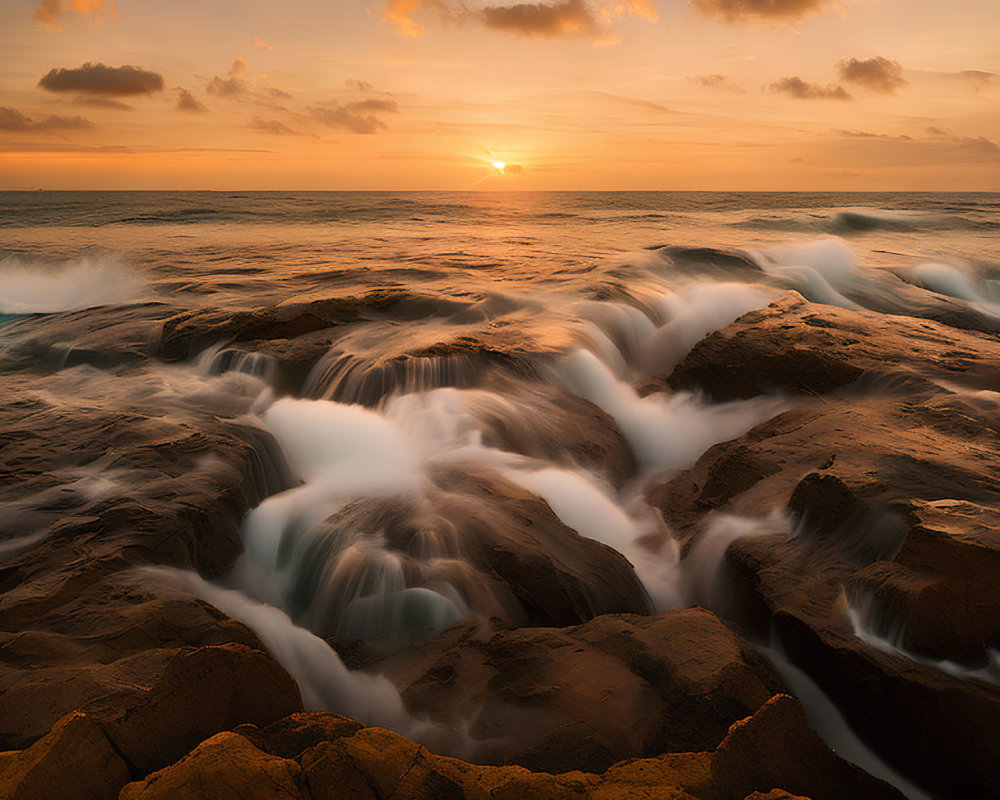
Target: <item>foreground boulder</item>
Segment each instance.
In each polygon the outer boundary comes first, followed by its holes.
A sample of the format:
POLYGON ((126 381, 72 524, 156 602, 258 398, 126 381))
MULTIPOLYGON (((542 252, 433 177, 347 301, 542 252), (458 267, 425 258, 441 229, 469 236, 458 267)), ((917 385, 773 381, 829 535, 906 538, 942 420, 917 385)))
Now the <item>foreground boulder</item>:
POLYGON ((597 772, 626 757, 713 749, 733 723, 755 711, 782 686, 762 660, 711 613, 702 609, 685 609, 651 617, 631 615, 604 615, 577 627, 492 630, 474 622, 449 629, 421 646, 402 650, 377 665, 399 688, 410 712, 464 730, 466 735, 441 745, 481 763, 519 764, 537 771, 560 772, 577 768, 597 772))
POLYGON ((300 715, 266 729, 243 728, 208 739, 180 762, 122 789, 121 800, 153 800, 183 795, 193 800, 250 797, 310 799, 336 797, 346 800, 386 800, 394 798, 413 800, 521 800, 528 797, 543 800, 610 800, 614 798, 673 798, 677 800, 737 800, 762 796, 771 800, 790 797, 836 800, 847 797, 863 797, 867 800, 899 800, 902 794, 838 758, 811 731, 797 702, 786 695, 775 695, 752 716, 735 723, 717 749, 622 761, 601 773, 585 772, 544 773, 513 766, 481 766, 434 754, 398 734, 379 728, 354 729, 348 724, 330 724, 330 715, 300 715), (289 726, 298 730, 298 737, 289 738, 289 726), (273 748, 268 743, 273 738, 281 743, 273 748))

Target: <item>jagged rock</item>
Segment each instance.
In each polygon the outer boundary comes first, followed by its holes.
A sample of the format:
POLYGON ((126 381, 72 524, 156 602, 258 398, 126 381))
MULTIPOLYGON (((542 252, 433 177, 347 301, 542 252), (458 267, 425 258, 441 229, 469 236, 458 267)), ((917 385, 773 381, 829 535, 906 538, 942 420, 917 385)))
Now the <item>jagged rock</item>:
POLYGON ((402 651, 381 662, 378 668, 398 685, 411 713, 453 723, 463 720, 472 740, 472 759, 489 763, 517 763, 534 770, 554 772, 575 769, 598 771, 627 756, 712 749, 724 737, 731 723, 754 712, 781 684, 749 647, 704 609, 688 609, 655 616, 607 615, 573 628, 528 628, 494 631, 470 623, 452 628, 417 648, 402 651))
POLYGON ((302 769, 295 761, 270 755, 257 748, 244 737, 232 732, 222 732, 203 742, 187 756, 174 765, 153 774, 141 782, 129 784, 120 793, 119 800, 146 800, 183 798, 213 798, 217 800, 244 800, 251 797, 263 800, 309 800, 312 796, 307 790, 302 769))
POLYGON ((788 293, 763 309, 750 312, 722 330, 714 331, 699 342, 672 372, 667 381, 673 389, 702 390, 715 400, 747 398, 775 390, 824 394, 855 381, 866 371, 900 367, 930 378, 956 380, 978 388, 993 388, 1000 363, 1000 341, 992 334, 961 330, 933 321, 876 314, 810 304, 796 293, 788 293))
MULTIPOLYGON (((330 735, 292 756, 309 737, 287 747, 287 734, 277 727, 219 734, 201 745, 180 762, 123 789, 121 800, 150 800, 182 795, 193 800, 235 797, 234 790, 252 791, 252 797, 321 798, 336 797, 342 800, 524 800, 718 800, 863 797, 867 800, 902 800, 899 792, 845 762, 828 750, 809 728, 799 704, 787 695, 777 695, 761 706, 755 714, 734 724, 718 749, 622 761, 599 773, 573 771, 556 774, 530 771, 522 767, 477 765, 436 754, 396 733, 377 727, 351 731, 337 718, 328 728, 330 735), (262 747, 273 734, 284 738, 287 757, 270 755, 262 747), (303 793, 298 768, 304 773, 307 790, 303 793), (254 744, 240 738, 250 735, 254 744)), ((317 732, 329 726, 316 715, 297 715, 294 727, 317 732)))

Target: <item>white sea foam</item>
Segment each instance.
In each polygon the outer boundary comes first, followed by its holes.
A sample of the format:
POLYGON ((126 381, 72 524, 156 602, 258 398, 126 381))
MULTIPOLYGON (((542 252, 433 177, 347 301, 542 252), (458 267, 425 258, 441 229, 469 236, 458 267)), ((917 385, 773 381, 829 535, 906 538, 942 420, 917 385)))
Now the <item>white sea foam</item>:
POLYGON ((349 716, 366 724, 386 727, 406 733, 414 727, 414 723, 405 711, 398 690, 384 677, 348 670, 334 650, 325 642, 307 630, 295 625, 285 613, 278 609, 252 600, 240 591, 221 588, 206 581, 193 572, 167 567, 142 567, 133 572, 144 581, 155 581, 167 584, 205 600, 245 624, 253 631, 278 662, 288 670, 298 685, 306 710, 332 711, 349 716))
POLYGON ((0 313, 13 314, 49 313, 98 306, 133 302, 153 295, 140 277, 115 264, 83 260, 56 268, 15 258, 0 260, 0 313))
POLYGON ((691 393, 655 394, 641 398, 630 385, 617 379, 606 366, 589 351, 577 350, 565 357, 558 366, 560 376, 572 391, 601 408, 614 419, 641 464, 651 470, 687 469, 713 444, 735 438, 787 406, 787 400, 775 397, 763 397, 717 404, 707 403, 691 393))
POLYGON ((765 306, 774 298, 774 292, 765 288, 739 283, 700 283, 690 285, 672 294, 665 295, 654 301, 654 306, 666 322, 663 326, 648 335, 642 345, 642 364, 648 373, 659 375, 668 374, 691 349, 694 345, 712 331, 722 328, 748 312, 765 306))

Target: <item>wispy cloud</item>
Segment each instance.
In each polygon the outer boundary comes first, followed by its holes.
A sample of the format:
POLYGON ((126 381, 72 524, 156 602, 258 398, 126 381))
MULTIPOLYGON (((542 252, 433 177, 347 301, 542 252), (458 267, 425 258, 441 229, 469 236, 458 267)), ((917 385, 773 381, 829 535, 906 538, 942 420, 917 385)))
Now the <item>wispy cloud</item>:
POLYGON ((203 113, 208 110, 206 106, 194 96, 192 92, 183 88, 177 88, 178 100, 175 109, 181 111, 199 113, 203 113))
POLYGON ((89 62, 76 69, 60 68, 51 70, 39 80, 38 86, 50 92, 76 92, 95 95, 124 96, 147 94, 164 90, 164 82, 162 76, 155 72, 131 65, 113 67, 100 63, 89 62))
POLYGON ((292 129, 284 123, 279 120, 273 119, 266 119, 258 116, 253 118, 251 122, 251 127, 260 132, 275 135, 296 135, 299 133, 292 129))
POLYGON ((842 86, 835 84, 823 85, 807 82, 797 76, 792 76, 780 79, 770 85, 770 91, 786 95, 798 99, 843 100, 852 100, 851 96, 842 86))
POLYGON ((795 20, 812 13, 822 12, 830 6, 827 0, 690 0, 693 7, 703 15, 720 17, 729 22, 736 22, 751 18, 770 18, 795 20))
POLYGON ((255 36, 253 38, 253 42, 254 46, 271 51, 275 50, 273 46, 265 40, 255 36))
POLYGON ((715 73, 706 75, 695 76, 690 79, 700 85, 707 88, 736 92, 742 92, 742 88, 731 82, 727 76, 722 74, 715 73))
POLYGON ((95 127, 93 122, 81 116, 68 117, 55 115, 35 116, 30 116, 17 109, 10 107, 0 106, 0 130, 6 131, 29 132, 49 132, 56 131, 90 129, 95 127))
POLYGON ((313 120, 327 127, 345 130, 358 134, 374 134, 388 127, 377 114, 394 113, 399 110, 396 101, 385 99, 370 99, 342 104, 334 102, 307 107, 307 111, 313 120))

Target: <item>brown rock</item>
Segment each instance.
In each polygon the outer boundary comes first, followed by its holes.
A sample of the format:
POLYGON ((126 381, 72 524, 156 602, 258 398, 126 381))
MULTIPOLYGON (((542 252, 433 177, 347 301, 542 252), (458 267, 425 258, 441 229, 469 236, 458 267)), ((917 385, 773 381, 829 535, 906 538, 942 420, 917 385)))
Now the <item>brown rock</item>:
POLYGON ((163 768, 191 750, 197 743, 218 732, 243 723, 265 725, 302 708, 297 687, 288 673, 267 653, 236 644, 181 650, 172 658, 151 688, 140 697, 95 700, 86 707, 101 718, 117 748, 142 775, 163 768))
POLYGON ((775 390, 824 394, 853 382, 867 371, 904 367, 926 377, 954 380, 958 373, 965 384, 981 388, 993 387, 1000 362, 1000 342, 990 334, 959 330, 937 322, 810 304, 792 291, 765 308, 746 314, 722 330, 712 332, 695 346, 670 375, 667 382, 674 389, 702 390, 716 400, 747 398, 775 390))
POLYGON ((778 695, 772 698, 751 717, 734 724, 712 758, 712 779, 719 797, 739 799, 754 791, 767 791, 776 786, 795 795, 807 796, 815 800, 838 800, 845 797, 894 800, 902 797, 898 791, 836 756, 810 728, 800 704, 788 695, 778 695))
POLYGON ((130 780, 129 768, 94 718, 81 712, 75 712, 58 721, 51 731, 26 750, 9 754, 0 763, 0 796, 20 800, 101 800, 116 796, 120 788, 130 780))
POLYGON ((731 723, 754 712, 780 685, 761 660, 711 613, 698 608, 652 616, 606 615, 571 629, 526 628, 493 632, 479 630, 475 622, 455 627, 416 648, 401 651, 380 663, 379 669, 398 685, 411 712, 455 724, 463 720, 473 741, 450 742, 458 750, 472 746, 472 759, 492 763, 517 763, 535 770, 554 772, 575 769, 598 771, 625 757, 711 749, 724 737, 731 723))
POLYGON ((174 800, 179 797, 194 800, 244 800, 251 798, 262 800, 311 800, 312 796, 307 789, 301 768, 295 761, 270 755, 256 748, 244 737, 232 732, 222 732, 203 742, 179 762, 148 776, 145 780, 128 784, 119 795, 120 800, 174 800))

